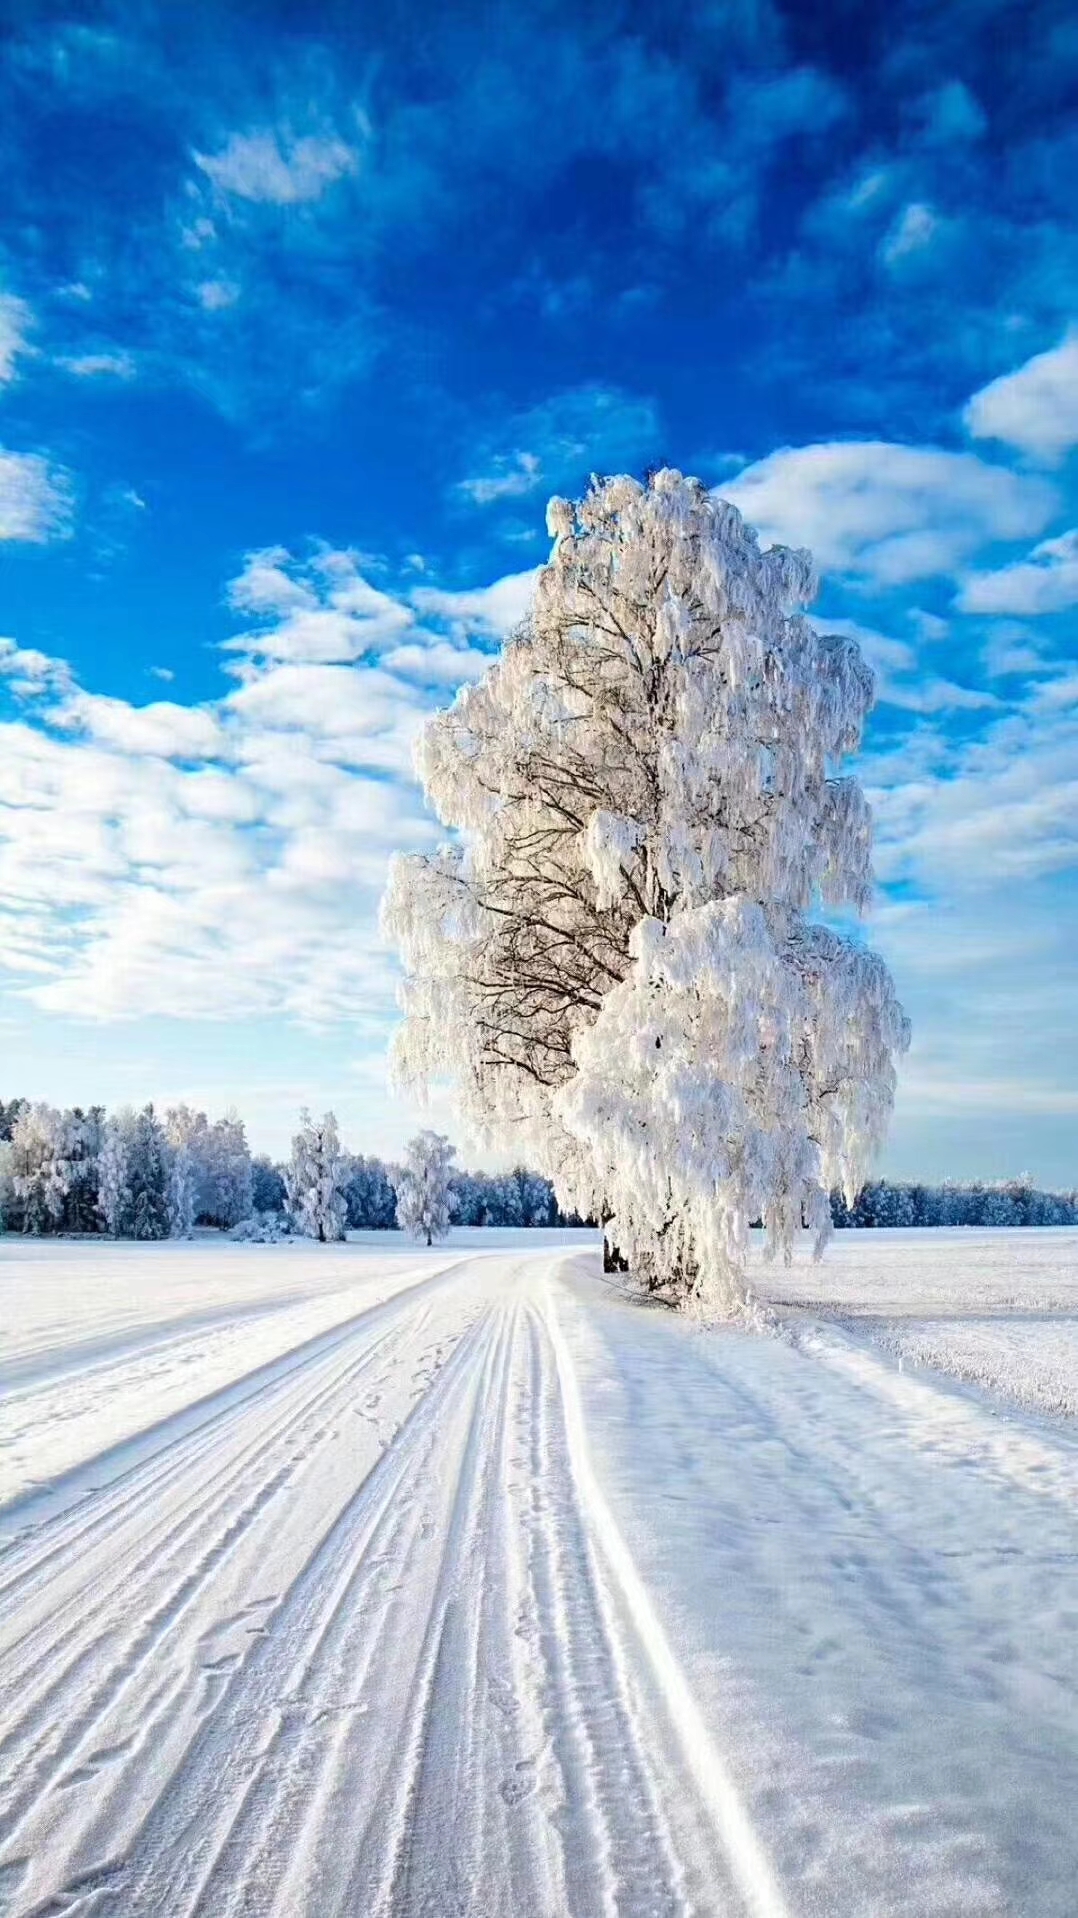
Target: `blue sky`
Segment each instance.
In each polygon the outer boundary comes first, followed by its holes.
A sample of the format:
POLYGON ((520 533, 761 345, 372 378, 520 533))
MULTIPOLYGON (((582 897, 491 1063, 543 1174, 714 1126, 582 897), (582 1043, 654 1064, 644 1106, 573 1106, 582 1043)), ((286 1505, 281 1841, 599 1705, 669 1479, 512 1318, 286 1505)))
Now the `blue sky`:
POLYGON ((811 545, 821 570, 820 619, 861 634, 881 692, 860 763, 876 809, 881 892, 869 934, 889 958, 916 1029, 885 1164, 896 1174, 1078 1179, 1078 1041, 1073 1013, 1078 937, 1078 227, 1077 28, 1069 6, 684 4, 502 7, 25 4, 5 7, 0 75, 0 681, 0 1028, 5 1096, 238 1102, 256 1144, 282 1149, 300 1103, 333 1104, 355 1146, 396 1151, 416 1115, 384 1086, 395 979, 376 927, 386 857, 435 835, 410 776, 411 741, 423 715, 478 671, 520 611, 545 548, 544 501, 602 471, 675 463, 732 496, 767 538, 811 545))

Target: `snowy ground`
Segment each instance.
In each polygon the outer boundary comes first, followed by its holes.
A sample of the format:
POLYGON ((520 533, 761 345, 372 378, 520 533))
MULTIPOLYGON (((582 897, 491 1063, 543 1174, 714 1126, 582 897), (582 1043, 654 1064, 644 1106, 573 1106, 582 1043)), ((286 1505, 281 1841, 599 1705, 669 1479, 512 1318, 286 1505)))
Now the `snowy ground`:
POLYGON ((824 1264, 760 1275, 787 1328, 775 1339, 699 1329, 622 1300, 600 1277, 588 1236, 479 1235, 426 1254, 392 1240, 343 1248, 0 1246, 0 1912, 96 1918, 303 1918, 665 1914, 1073 1918, 1078 1877, 1078 1430, 1058 1412, 1073 1403, 1078 1233, 841 1234, 824 1264))

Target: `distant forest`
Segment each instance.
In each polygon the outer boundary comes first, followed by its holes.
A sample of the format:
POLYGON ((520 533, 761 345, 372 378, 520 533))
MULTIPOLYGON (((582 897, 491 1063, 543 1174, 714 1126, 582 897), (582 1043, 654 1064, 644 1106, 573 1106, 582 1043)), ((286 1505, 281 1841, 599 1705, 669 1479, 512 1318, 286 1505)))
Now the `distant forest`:
MULTIPOLYGON (((34 1235, 88 1233, 145 1239, 182 1236, 194 1225, 236 1231, 251 1221, 288 1221, 287 1165, 250 1152, 243 1121, 233 1111, 216 1121, 181 1105, 159 1117, 150 1106, 107 1116, 103 1107, 59 1109, 17 1098, 0 1102, 0 1229, 34 1235)), ((1053 1226, 1078 1224, 1078 1192, 1046 1193, 1022 1177, 1011 1181, 931 1184, 876 1181, 865 1184, 851 1208, 837 1191, 831 1194, 832 1219, 836 1228, 1053 1226)), ((463 1226, 558 1227, 585 1223, 560 1211, 551 1182, 540 1174, 522 1167, 506 1172, 454 1170, 450 1178, 452 1222, 463 1226)), ((348 1230, 396 1230, 398 1166, 378 1157, 345 1153, 340 1177, 348 1230)))

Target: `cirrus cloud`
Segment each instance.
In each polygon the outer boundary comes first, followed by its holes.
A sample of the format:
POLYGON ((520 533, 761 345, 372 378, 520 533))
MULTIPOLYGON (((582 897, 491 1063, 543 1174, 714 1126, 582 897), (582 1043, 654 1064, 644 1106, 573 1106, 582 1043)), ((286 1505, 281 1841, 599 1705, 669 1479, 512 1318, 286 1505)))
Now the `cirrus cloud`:
POLYGON ((0 447, 0 539, 40 544, 69 532, 72 510, 72 490, 69 475, 54 467, 41 455, 13 452, 0 447))

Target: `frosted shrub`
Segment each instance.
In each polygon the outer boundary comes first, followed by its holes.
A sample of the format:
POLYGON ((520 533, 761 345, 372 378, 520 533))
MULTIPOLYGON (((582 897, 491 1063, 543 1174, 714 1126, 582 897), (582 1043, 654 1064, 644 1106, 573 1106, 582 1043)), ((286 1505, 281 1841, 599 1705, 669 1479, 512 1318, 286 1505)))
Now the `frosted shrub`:
POLYGON ((603 1218, 641 1281, 678 1304, 702 1295, 729 1312, 743 1302, 742 1261, 750 1220, 765 1220, 770 1248, 788 1252, 804 1218, 821 1246, 829 1227, 829 1187, 855 1194, 890 1117, 895 1056, 909 1038, 886 968, 858 942, 807 919, 816 906, 865 908, 871 895, 871 819, 859 784, 836 769, 858 742, 872 695, 872 678, 853 640, 820 634, 799 612, 814 591, 809 555, 760 546, 735 509, 676 472, 660 471, 644 485, 625 477, 595 483, 581 503, 551 502, 552 556, 539 577, 532 612, 485 675, 426 725, 416 763, 432 805, 459 837, 436 853, 397 859, 383 911, 406 968, 396 1065, 406 1083, 452 1075, 468 1121, 490 1141, 534 1154, 565 1208, 603 1218))

